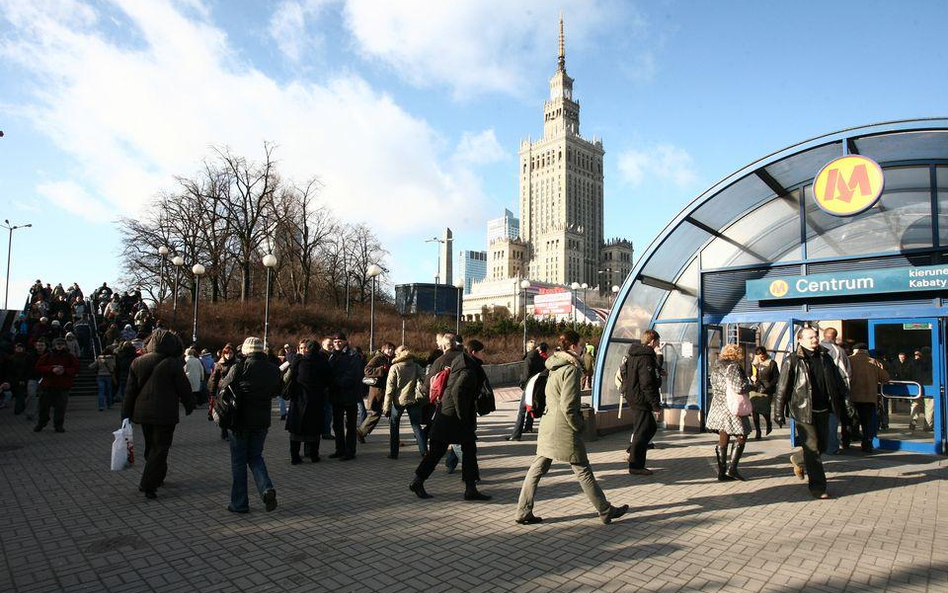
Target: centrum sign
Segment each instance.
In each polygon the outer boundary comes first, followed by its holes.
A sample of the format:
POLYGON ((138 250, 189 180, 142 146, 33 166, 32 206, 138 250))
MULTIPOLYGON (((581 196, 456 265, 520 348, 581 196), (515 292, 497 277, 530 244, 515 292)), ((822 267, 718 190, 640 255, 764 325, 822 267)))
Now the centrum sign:
POLYGON ((948 292, 948 265, 870 270, 854 272, 827 273, 746 281, 746 299, 753 301, 797 299, 837 296, 901 292, 917 292, 939 290, 948 292))
POLYGON ((873 206, 881 196, 884 185, 884 179, 881 167, 872 159, 858 155, 847 155, 831 161, 822 168, 814 180, 813 191, 816 203, 821 209, 834 216, 851 216, 861 213, 873 206))

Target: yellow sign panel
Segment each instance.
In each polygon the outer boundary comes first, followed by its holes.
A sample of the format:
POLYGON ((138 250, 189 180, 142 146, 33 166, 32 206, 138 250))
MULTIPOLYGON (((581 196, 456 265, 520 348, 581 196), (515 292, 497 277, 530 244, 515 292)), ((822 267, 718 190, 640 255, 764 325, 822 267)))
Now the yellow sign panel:
POLYGON ((863 212, 871 207, 877 202, 883 191, 884 181, 882 169, 874 160, 858 155, 848 155, 833 160, 822 168, 814 180, 813 191, 817 205, 827 213, 837 216, 851 216, 863 212))
POLYGON ((789 287, 787 282, 783 280, 775 280, 770 284, 769 291, 771 295, 778 298, 783 296, 787 294, 789 287))

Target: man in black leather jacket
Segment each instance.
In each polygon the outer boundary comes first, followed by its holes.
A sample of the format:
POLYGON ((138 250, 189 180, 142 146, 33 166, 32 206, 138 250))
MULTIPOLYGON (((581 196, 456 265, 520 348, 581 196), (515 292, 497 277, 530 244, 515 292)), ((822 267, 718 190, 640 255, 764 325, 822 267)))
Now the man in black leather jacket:
POLYGON ((796 438, 803 450, 795 452, 790 459, 795 475, 802 480, 805 473, 809 475, 809 490, 816 499, 830 499, 826 491, 826 479, 821 458, 827 447, 829 414, 845 413, 846 385, 836 365, 826 350, 819 345, 819 337, 815 329, 807 327, 797 331, 797 349, 784 359, 774 402, 773 416, 778 425, 783 425, 787 413, 795 421, 796 438))

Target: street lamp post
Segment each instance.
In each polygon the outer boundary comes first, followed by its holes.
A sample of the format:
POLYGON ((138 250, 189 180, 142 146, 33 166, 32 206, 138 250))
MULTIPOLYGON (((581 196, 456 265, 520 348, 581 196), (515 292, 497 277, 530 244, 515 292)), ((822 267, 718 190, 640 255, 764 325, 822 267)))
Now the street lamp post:
MULTIPOLYGON (((9 233, 8 246, 8 254, 6 275, 4 309, 8 309, 8 303, 9 287, 11 263, 13 231, 22 228, 30 228, 33 224, 17 225, 11 225, 10 221, 5 219, 2 227, 7 229, 9 233)), ((0 136, 2 136, 2 132, 0 132, 0 136)))
POLYGON ((268 348, 269 319, 270 299, 272 276, 272 270, 278 264, 277 259, 272 253, 264 256, 262 262, 267 270, 267 278, 265 300, 265 312, 264 345, 264 349, 268 348))
POLYGON ((455 286, 458 290, 457 299, 456 333, 456 334, 460 334, 460 324, 461 312, 463 297, 463 290, 465 286, 464 280, 460 278, 455 282, 455 286))
POLYGON ((158 254, 160 255, 161 259, 159 274, 159 291, 156 306, 156 311, 163 300, 164 282, 164 278, 167 256, 170 251, 168 247, 163 245, 158 248, 158 254))
POLYGON ((527 291, 531 286, 529 279, 523 279, 520 283, 522 298, 522 309, 523 331, 523 349, 525 355, 526 353, 527 331, 527 291))
POLYGON ((575 332, 577 322, 576 307, 576 291, 580 289, 581 285, 577 282, 573 282, 570 287, 572 294, 573 324, 573 329, 575 332))
POLYGON ((180 275, 181 267, 184 263, 184 258, 179 255, 172 258, 172 263, 176 268, 173 292, 173 318, 176 320, 178 302, 178 289, 180 281, 180 275))
POLYGON ((194 276, 193 314, 192 344, 197 344, 198 312, 200 282, 200 278, 206 271, 204 266, 198 263, 192 267, 192 272, 194 276))
POLYGON ((587 306, 588 308, 587 301, 587 294, 588 284, 584 282, 580 285, 583 291, 583 295, 584 315, 584 324, 588 322, 588 318, 586 316, 587 306))
POLYGON ((381 274, 382 270, 379 265, 373 264, 367 268, 367 274, 371 281, 370 314, 370 344, 369 346, 370 356, 375 353, 375 321, 374 300, 376 288, 377 277, 381 274))
POLYGON ((614 305, 617 298, 618 293, 620 289, 621 288, 617 285, 612 285, 611 290, 613 294, 613 305, 614 305))

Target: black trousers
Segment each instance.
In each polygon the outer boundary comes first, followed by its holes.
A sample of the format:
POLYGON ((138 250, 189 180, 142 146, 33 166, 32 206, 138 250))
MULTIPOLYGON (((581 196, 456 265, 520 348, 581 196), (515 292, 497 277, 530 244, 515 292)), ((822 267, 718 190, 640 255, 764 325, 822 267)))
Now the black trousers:
POLYGON ((871 447, 873 438, 876 436, 877 412, 877 403, 860 403, 853 403, 858 415, 861 427, 861 443, 863 447, 871 447))
POLYGON ((821 456, 826 451, 828 438, 829 411, 812 412, 812 424, 806 424, 798 421, 794 422, 797 440, 801 446, 801 450, 791 455, 791 462, 795 465, 803 465, 809 480, 809 491, 819 494, 825 493, 827 484, 821 456))
MULTIPOLYGON (((447 451, 450 444, 446 442, 433 440, 428 442, 428 450, 416 470, 416 475, 420 481, 424 481, 431 475, 438 464, 447 451)), ((462 466, 462 480, 469 485, 474 485, 479 475, 476 453, 476 443, 473 441, 460 444, 462 452, 461 460, 462 466)))
POLYGON ((164 480, 167 473, 167 461, 176 425, 165 425, 141 424, 145 442, 144 457, 146 461, 139 486, 146 491, 154 491, 164 480))
POLYGON ((335 453, 345 456, 355 456, 356 452, 356 429, 358 413, 358 405, 354 403, 352 404, 338 404, 334 403, 332 408, 333 424, 333 430, 335 434, 336 445, 336 449, 335 453))
POLYGON ((657 430, 657 424, 653 412, 646 410, 631 408, 629 413, 634 429, 633 437, 630 447, 630 459, 629 464, 630 468, 639 469, 645 469, 647 449, 648 444, 654 436, 657 430))
POLYGON ((50 409, 53 408, 53 422, 55 428, 62 428, 64 424, 65 412, 68 400, 69 389, 40 389, 39 402, 38 426, 42 427, 47 425, 50 419, 50 409))

